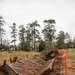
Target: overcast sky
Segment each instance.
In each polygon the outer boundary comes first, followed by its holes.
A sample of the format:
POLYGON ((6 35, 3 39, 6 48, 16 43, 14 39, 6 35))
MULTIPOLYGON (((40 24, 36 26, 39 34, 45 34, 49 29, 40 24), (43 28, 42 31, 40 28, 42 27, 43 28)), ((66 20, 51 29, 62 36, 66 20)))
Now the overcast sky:
POLYGON ((2 15, 3 16, 6 23, 5 27, 3 27, 7 30, 6 33, 6 38, 9 39, 10 39, 11 35, 10 37, 10 28, 9 28, 12 24, 14 21, 17 25, 17 27, 20 25, 25 25, 26 27, 26 24, 30 23, 36 20, 38 21, 38 22, 41 26, 42 29, 44 25, 43 26, 43 22, 46 18, 46 20, 51 19, 55 19, 56 21, 55 27, 57 31, 57 33, 61 30, 62 30, 69 33, 72 37, 75 37, 75 0, 0 0, 0 15, 2 15))

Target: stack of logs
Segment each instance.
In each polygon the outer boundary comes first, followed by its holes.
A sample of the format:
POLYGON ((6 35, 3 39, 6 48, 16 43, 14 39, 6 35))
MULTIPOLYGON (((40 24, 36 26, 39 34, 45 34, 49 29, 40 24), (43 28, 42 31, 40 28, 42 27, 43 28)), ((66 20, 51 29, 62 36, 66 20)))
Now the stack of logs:
POLYGON ((63 67, 62 68, 63 64, 63 60, 62 60, 60 55, 59 55, 58 51, 54 50, 50 50, 50 51, 43 52, 43 54, 39 55, 37 55, 33 58, 32 59, 26 58, 25 58, 21 60, 17 60, 18 57, 14 57, 13 60, 10 58, 10 62, 6 62, 6 59, 4 62, 2 66, 1 65, 2 70, 3 70, 9 75, 63 75, 59 73, 62 69, 63 67))

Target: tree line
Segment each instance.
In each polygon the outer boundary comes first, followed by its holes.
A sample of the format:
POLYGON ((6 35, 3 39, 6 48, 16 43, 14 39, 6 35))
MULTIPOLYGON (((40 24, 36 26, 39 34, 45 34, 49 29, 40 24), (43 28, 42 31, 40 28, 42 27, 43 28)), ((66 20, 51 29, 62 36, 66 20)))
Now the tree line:
POLYGON ((16 29, 17 25, 16 23, 12 23, 11 27, 10 25, 11 32, 10 30, 11 39, 12 37, 11 43, 14 43, 14 45, 10 45, 9 47, 10 42, 9 44, 9 40, 5 39, 4 41, 3 37, 5 36, 6 30, 4 30, 3 26, 5 25, 5 21, 4 21, 2 16, 0 16, 0 49, 4 49, 2 48, 8 49, 12 47, 15 49, 13 50, 18 50, 31 51, 29 50, 35 51, 39 51, 51 49, 58 49, 69 48, 73 48, 71 47, 75 48, 75 38, 71 39, 71 37, 69 33, 67 32, 63 32, 65 31, 61 30, 58 35, 57 33, 57 36, 55 35, 56 31, 55 27, 56 21, 54 19, 50 19, 46 20, 43 21, 44 29, 41 30, 41 33, 39 32, 38 28, 41 28, 41 25, 37 23, 39 22, 36 20, 34 22, 28 23, 24 28, 24 25, 19 25, 19 26, 17 31, 17 27, 16 29), (17 45, 16 46, 17 38, 18 36, 20 43, 17 45), (41 35, 42 34, 44 38, 43 39, 41 35), (19 30, 18 35, 17 32, 18 30, 19 30))

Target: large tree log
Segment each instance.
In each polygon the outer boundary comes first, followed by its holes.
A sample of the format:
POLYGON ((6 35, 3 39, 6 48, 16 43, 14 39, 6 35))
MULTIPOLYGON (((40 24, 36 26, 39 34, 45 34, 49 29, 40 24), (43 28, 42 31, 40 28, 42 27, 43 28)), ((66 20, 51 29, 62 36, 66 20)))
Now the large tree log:
POLYGON ((52 70, 53 63, 55 59, 55 58, 52 59, 47 61, 47 62, 41 69, 37 75, 41 75, 43 73, 47 70, 49 69, 52 70))
POLYGON ((35 61, 33 62, 33 60, 27 59, 27 60, 23 61, 23 63, 20 63, 20 62, 16 62, 16 64, 18 64, 18 66, 16 66, 16 68, 14 67, 15 63, 6 63, 5 66, 3 68, 7 72, 8 75, 20 75, 21 74, 21 75, 32 75, 35 74, 35 75, 40 75, 45 72, 47 69, 50 69, 51 70, 53 65, 53 62, 54 62, 55 58, 52 59, 47 61, 44 65, 41 65, 40 63, 36 62, 35 61), (18 72, 17 70, 19 67, 18 66, 19 66, 19 63, 21 67, 20 68, 21 68, 21 71, 20 71, 20 69, 19 70, 18 72), (28 65, 26 63, 25 61, 29 61, 29 62, 31 65, 28 65), (27 69, 28 71, 27 72, 26 71, 21 72, 23 70, 27 69), (34 67, 34 65, 37 65, 38 64, 38 66, 37 67, 34 67), (27 72, 31 72, 29 74, 27 74, 27 72), (38 70, 37 69, 39 67, 40 67, 38 70), (39 66, 40 64, 41 66, 39 66), (31 70, 29 68, 31 68, 31 70), (27 65, 27 68, 26 65, 27 65), (33 65, 33 66, 30 66, 33 65), (35 63, 33 64, 33 63, 35 63), (12 64, 14 64, 12 65, 12 64), (28 67, 30 67, 28 68, 28 67), (22 74, 22 73, 24 73, 22 74), (21 73, 20 72, 21 72, 21 73))
POLYGON ((17 71, 13 68, 14 67, 9 64, 11 63, 6 63, 4 67, 3 68, 4 71, 9 75, 19 75, 17 71))

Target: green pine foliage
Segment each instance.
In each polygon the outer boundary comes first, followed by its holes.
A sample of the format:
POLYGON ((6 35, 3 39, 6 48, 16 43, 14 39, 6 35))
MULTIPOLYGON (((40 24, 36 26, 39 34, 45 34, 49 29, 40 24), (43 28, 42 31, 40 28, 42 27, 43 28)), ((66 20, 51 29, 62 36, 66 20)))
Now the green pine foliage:
POLYGON ((30 45, 29 41, 26 41, 25 46, 25 51, 30 51, 30 45))
POLYGON ((39 46, 39 51, 41 51, 45 50, 45 41, 42 41, 41 39, 39 46))

